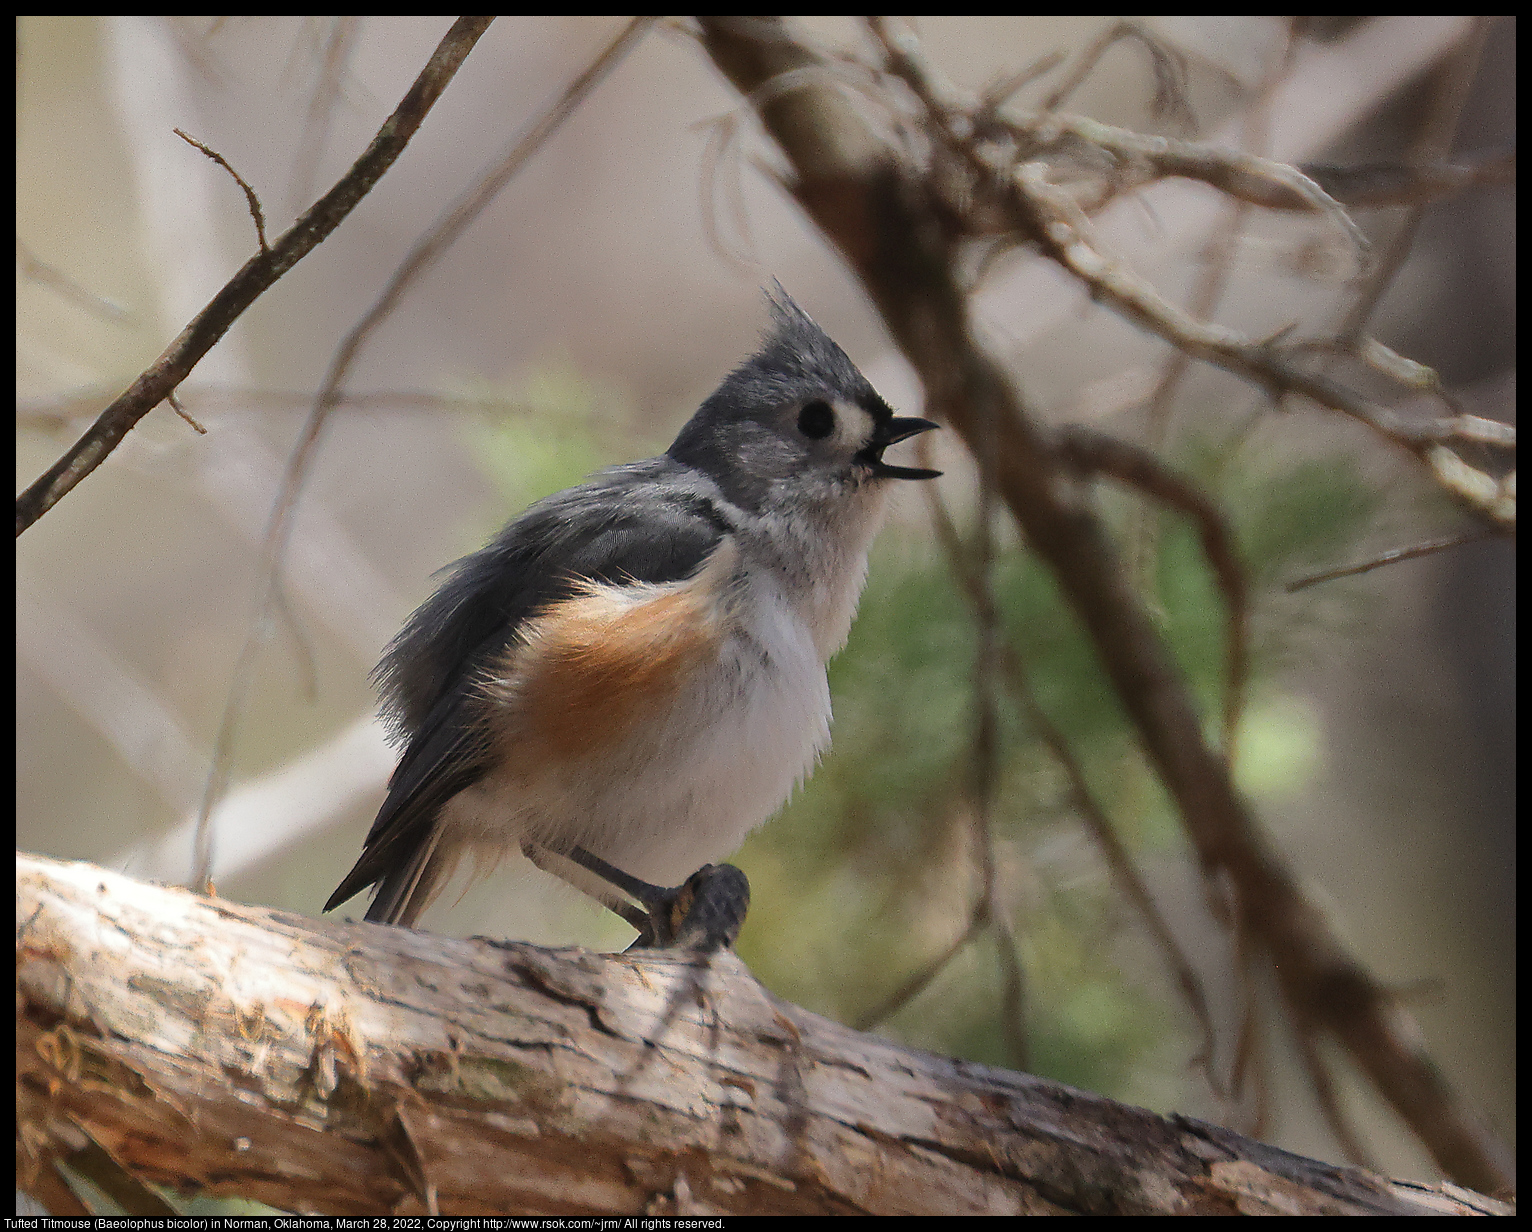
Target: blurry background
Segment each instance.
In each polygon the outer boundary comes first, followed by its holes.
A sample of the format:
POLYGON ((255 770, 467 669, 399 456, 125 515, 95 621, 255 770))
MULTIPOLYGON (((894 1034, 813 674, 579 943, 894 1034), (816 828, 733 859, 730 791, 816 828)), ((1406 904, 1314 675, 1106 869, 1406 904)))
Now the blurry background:
MULTIPOLYGON (((357 855, 393 761, 372 718, 368 670, 442 565, 473 549, 525 504, 603 465, 653 454, 759 337, 773 275, 836 337, 901 413, 920 414, 920 390, 840 262, 764 173, 778 158, 747 119, 720 142, 740 103, 681 26, 651 33, 406 299, 362 355, 302 496, 278 614, 234 734, 231 791, 219 806, 215 878, 220 895, 314 914, 357 855)), ((1514 1142, 1514 547, 1488 542, 1287 595, 1288 579, 1460 526, 1409 460, 1310 407, 1276 413, 1232 377, 1194 369, 1172 416, 1168 454, 1219 498, 1239 532, 1256 590, 1257 672, 1237 770, 1266 823, 1367 966, 1409 998, 1436 1060, 1498 1133, 1514 1142)), ((491 27, 397 164, 336 232, 249 310, 180 391, 206 437, 162 407, 18 543, 18 844, 171 882, 189 877, 194 818, 258 589, 257 554, 282 466, 336 344, 367 309, 415 238, 622 27, 618 18, 502 18, 491 27)), ((21 18, 18 59, 18 490, 54 460, 254 251, 253 225, 233 180, 170 131, 178 126, 223 154, 260 195, 274 236, 351 164, 425 62, 450 18, 21 18)), ((836 744, 815 778, 738 856, 755 890, 740 954, 779 995, 847 1022, 865 1013, 963 930, 975 881, 963 797, 973 725, 972 623, 916 493, 907 492, 879 546, 850 647, 832 667, 836 744)), ((997 815, 1002 881, 1026 962, 1031 1070, 1120 1098, 1219 1120, 1307 1154, 1338 1159, 1277 1026, 1266 1030, 1270 1101, 1219 1102, 1188 1063, 1197 1045, 1159 954, 1121 901, 1020 714, 1008 710, 997 815)), ((1228 954, 1177 826, 1051 583, 1007 537, 996 570, 1006 627, 1027 655, 1040 701, 1068 736, 1214 998, 1225 1065, 1234 1023, 1228 954)), ((1436 369, 1469 410, 1514 419, 1514 193, 1475 189, 1428 210, 1411 257, 1372 321, 1381 340, 1436 369)), ((1442 92, 1442 64, 1472 27, 1467 18, 1384 18, 1312 26, 1270 117, 1269 151, 1287 160, 1402 160, 1442 92)), ((1039 413, 1137 437, 1165 352, 1023 253, 985 272, 979 314, 1039 413)), ((1234 248, 1221 319, 1255 334, 1334 331, 1355 268, 1321 220, 1251 213, 1234 248)), ((1282 18, 1159 19, 1146 27, 1185 57, 1197 133, 1230 145, 1287 38, 1282 18)), ((426 917, 432 930, 620 948, 629 932, 519 861, 426 917)), ((914 1044, 1007 1065, 993 942, 983 937, 880 1029, 914 1044)), ((1102 17, 919 19, 928 57, 959 85, 975 89, 1056 49, 1076 53, 1112 24, 1102 17)), ((1114 208, 1102 231, 1167 295, 1185 300, 1222 205, 1208 190, 1176 183, 1114 208)), ((1223 610, 1189 536, 1165 518, 1154 586, 1166 631, 1212 716, 1218 712, 1223 610)), ((1514 24, 1502 18, 1485 38, 1452 149, 1469 158, 1514 142, 1514 24)), ((1147 131, 1187 132, 1149 109, 1155 78, 1131 42, 1109 50, 1068 109, 1147 131)), ((1342 1091, 1379 1166, 1399 1176, 1434 1177, 1433 1165, 1364 1086, 1342 1091)), ((966 525, 971 471, 950 440, 936 444, 945 497, 966 525)), ((817 20, 814 34, 855 53, 865 37, 852 21, 817 20)), ((1398 215, 1358 215, 1381 245, 1398 215)), ((1059 74, 1018 97, 1036 107, 1059 74)))

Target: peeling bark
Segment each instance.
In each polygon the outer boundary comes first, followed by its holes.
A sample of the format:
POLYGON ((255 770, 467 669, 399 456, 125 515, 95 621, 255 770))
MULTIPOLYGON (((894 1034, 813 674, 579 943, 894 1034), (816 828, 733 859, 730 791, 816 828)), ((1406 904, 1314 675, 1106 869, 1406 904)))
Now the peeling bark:
POLYGON ((1188 1118, 1159 1116, 1041 1079, 922 1053, 841 1026, 772 997, 732 954, 611 955, 323 921, 146 884, 88 865, 18 855, 18 1178, 39 1201, 59 1200, 59 1164, 82 1170, 146 1210, 162 1200, 146 1183, 176 1192, 249 1197, 286 1210, 317 1213, 571 1214, 1366 1213, 1490 1212, 1504 1206, 1448 1186, 1415 1186, 1304 1159, 1188 1118))

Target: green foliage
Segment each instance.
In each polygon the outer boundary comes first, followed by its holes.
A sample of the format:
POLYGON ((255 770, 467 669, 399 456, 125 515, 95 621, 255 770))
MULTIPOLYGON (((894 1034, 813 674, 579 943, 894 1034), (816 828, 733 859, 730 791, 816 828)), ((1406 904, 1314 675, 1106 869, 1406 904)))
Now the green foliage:
MULTIPOLYGON (((967 795, 972 773, 976 631, 963 593, 936 552, 887 535, 879 545, 848 649, 831 665, 835 743, 824 764, 778 819, 753 836, 737 861, 752 876, 754 905, 740 948, 751 967, 781 995, 849 1022, 872 1008, 964 931, 977 884, 967 795)), ((1152 1053, 1185 1060, 1191 1047, 1164 1049, 1164 1035, 1186 1016, 1145 989, 1143 965, 1163 966, 1151 950, 1129 982, 1118 968, 1126 914, 1092 845, 1066 810, 1063 778, 1009 689, 1002 685, 1000 774, 991 809, 1002 874, 1028 976, 1027 1018, 1033 1071, 1109 1094, 1140 1094, 1134 1070, 1152 1053)), ((1236 778, 1258 799, 1301 789, 1318 764, 1316 720, 1305 706, 1266 682, 1306 610, 1279 592, 1281 581, 1344 554, 1376 511, 1378 499, 1343 460, 1290 460, 1257 469, 1220 446, 1190 449, 1181 468, 1224 509, 1236 537, 1254 605, 1252 663, 1236 778)), ((1135 734, 1082 631, 1046 569, 1024 549, 1001 551, 991 574, 1005 634, 1025 663, 1034 697, 1080 759, 1094 794, 1125 842, 1140 856, 1180 844, 1179 820, 1138 748, 1135 734)), ((1227 611, 1194 529, 1176 514, 1157 514, 1154 610, 1217 740, 1227 678, 1227 611)), ((986 933, 881 1029, 913 1044, 986 1062, 1011 1065, 1003 1038, 995 941, 986 933)), ((1110 498, 1108 515, 1125 543, 1133 506, 1110 498)))

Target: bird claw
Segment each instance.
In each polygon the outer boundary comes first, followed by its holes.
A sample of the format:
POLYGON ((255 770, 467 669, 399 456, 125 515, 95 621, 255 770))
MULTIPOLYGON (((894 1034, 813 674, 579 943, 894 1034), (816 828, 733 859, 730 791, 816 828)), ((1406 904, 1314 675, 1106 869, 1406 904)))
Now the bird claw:
POLYGON ((661 891, 647 906, 647 920, 629 949, 680 949, 709 952, 732 947, 744 922, 748 910, 750 895, 748 879, 740 869, 730 864, 710 865, 702 867, 679 886, 661 891))

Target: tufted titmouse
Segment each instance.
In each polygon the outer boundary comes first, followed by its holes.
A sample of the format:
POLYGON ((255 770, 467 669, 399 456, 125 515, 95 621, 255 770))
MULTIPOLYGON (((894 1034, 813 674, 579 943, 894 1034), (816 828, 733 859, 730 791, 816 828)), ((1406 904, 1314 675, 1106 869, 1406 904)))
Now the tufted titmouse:
POLYGON ((725 378, 660 457, 607 469, 528 508, 483 549, 462 559, 393 640, 375 674, 393 737, 405 749, 359 860, 325 905, 328 911, 370 885, 379 887, 365 918, 412 927, 466 854, 484 868, 516 848, 629 920, 645 945, 729 945, 742 920, 749 886, 736 868, 714 865, 782 805, 828 744, 831 708, 825 664, 845 644, 891 479, 928 479, 940 472, 884 463, 885 447, 937 426, 921 418, 898 418, 838 346, 778 287, 769 297, 775 329, 759 352, 725 378))

